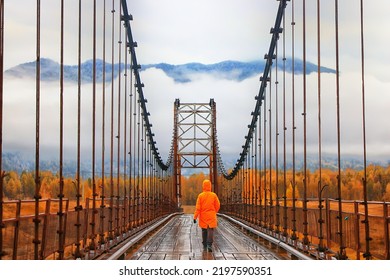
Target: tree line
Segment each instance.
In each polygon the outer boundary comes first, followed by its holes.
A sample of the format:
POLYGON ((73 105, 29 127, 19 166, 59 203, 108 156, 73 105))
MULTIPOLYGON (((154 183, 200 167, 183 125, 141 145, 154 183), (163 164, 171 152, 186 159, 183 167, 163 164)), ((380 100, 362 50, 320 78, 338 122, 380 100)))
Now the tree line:
MULTIPOLYGON (((9 171, 4 178, 3 191, 5 199, 11 200, 18 199, 32 199, 35 194, 35 172, 24 171, 20 173, 13 171, 9 171)), ((368 200, 373 201, 390 201, 390 165, 386 167, 373 165, 367 166, 367 190, 368 200)), ((363 200, 363 184, 364 170, 346 169, 342 171, 341 178, 342 200, 363 200)), ((195 205, 198 194, 202 191, 202 184, 203 180, 208 178, 208 174, 198 173, 187 176, 183 176, 181 180, 182 187, 181 189, 183 205, 195 205)), ((43 198, 57 198, 59 191, 59 175, 49 171, 41 171, 40 175, 41 179, 41 184, 40 193, 43 198)), ((327 169, 322 169, 321 175, 323 191, 322 196, 330 198, 337 198, 337 181, 338 171, 327 169)), ((284 175, 280 172, 277 174, 275 170, 267 171, 257 171, 257 181, 264 180, 268 186, 271 177, 271 186, 274 194, 277 185, 280 195, 284 190, 284 175)), ((319 170, 313 171, 307 171, 307 198, 318 198, 319 181, 320 177, 319 170)), ((64 197, 71 199, 75 199, 77 195, 76 180, 70 176, 64 179, 64 197)), ((304 190, 304 174, 302 170, 295 173, 295 194, 297 198, 302 198, 304 190)), ((92 185, 91 178, 83 178, 80 183, 81 188, 80 192, 84 198, 92 196, 92 185)), ((291 170, 286 172, 287 197, 292 197, 292 183, 293 175, 291 170)), ((254 175, 246 175, 250 178, 247 184, 246 194, 251 193, 254 185, 254 175)), ((124 181, 122 177, 119 183, 120 195, 124 196, 124 181)), ((96 183, 98 194, 101 191, 102 179, 98 178, 96 183)), ((106 186, 110 180, 106 177, 106 186)), ((114 179, 115 185, 117 184, 117 178, 114 179)))

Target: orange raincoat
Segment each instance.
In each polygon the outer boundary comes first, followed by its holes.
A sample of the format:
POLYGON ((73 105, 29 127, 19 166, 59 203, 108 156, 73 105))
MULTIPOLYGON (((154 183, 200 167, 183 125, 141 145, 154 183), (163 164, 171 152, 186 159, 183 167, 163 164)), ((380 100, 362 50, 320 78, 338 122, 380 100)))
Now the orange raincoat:
POLYGON ((199 226, 202 228, 217 228, 217 215, 216 215, 220 208, 220 202, 216 194, 211 191, 211 182, 208 180, 203 180, 203 192, 199 194, 197 200, 196 205, 196 209, 194 215, 194 221, 199 217, 199 226))

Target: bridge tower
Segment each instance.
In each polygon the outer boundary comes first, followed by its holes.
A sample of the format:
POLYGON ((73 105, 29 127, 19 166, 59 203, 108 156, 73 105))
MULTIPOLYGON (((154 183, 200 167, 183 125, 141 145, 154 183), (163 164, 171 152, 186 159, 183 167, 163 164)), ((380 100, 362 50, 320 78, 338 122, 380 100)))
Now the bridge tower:
POLYGON ((203 169, 209 169, 209 175, 213 188, 213 192, 218 192, 217 179, 217 151, 215 135, 216 135, 216 105, 213 98, 209 103, 181 103, 179 99, 176 99, 174 105, 174 135, 173 139, 174 167, 174 182, 177 192, 178 205, 181 205, 181 181, 182 169, 188 169, 192 168, 203 169))

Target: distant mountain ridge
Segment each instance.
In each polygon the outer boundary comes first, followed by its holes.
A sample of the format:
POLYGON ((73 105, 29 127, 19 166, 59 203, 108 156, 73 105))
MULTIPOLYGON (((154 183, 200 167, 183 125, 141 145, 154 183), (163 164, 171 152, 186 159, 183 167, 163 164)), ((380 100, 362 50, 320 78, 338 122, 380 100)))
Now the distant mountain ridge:
MULTIPOLYGON (((192 81, 196 75, 203 74, 212 75, 222 79, 241 81, 259 75, 263 72, 265 61, 258 61, 244 62, 228 60, 212 64, 204 64, 195 62, 177 65, 165 63, 151 64, 142 65, 141 71, 154 68, 161 70, 169 77, 177 83, 187 83, 192 81)), ((103 80, 103 74, 105 70, 105 81, 109 83, 112 79, 112 73, 114 78, 118 78, 119 69, 124 72, 125 64, 111 64, 100 59, 96 59, 96 82, 101 83, 103 80)), ((45 58, 41 58, 41 81, 58 81, 60 76, 60 64, 50 59, 45 58)), ((17 65, 5 71, 6 76, 17 78, 28 78, 35 79, 36 73, 36 62, 34 61, 17 65)), ((81 81, 85 83, 89 83, 93 82, 93 60, 88 60, 81 64, 81 81)), ((64 82, 78 83, 78 65, 64 65, 64 82)), ((295 58, 295 74, 303 74, 303 61, 295 58)), ((307 62, 306 67, 307 73, 317 72, 317 65, 307 62)), ((292 72, 292 60, 287 58, 285 66, 287 72, 292 72)), ((321 73, 335 73, 335 70, 325 67, 321 67, 321 73)), ((284 63, 280 60, 277 65, 282 69, 284 63)))
MULTIPOLYGON (((40 67, 42 81, 58 81, 60 76, 60 64, 50 59, 45 58, 41 58, 41 69, 40 67)), ((20 64, 5 71, 5 75, 11 76, 15 78, 35 78, 36 74, 36 61, 20 64)), ((88 83, 93 83, 93 60, 88 60, 81 64, 81 81, 88 83)), ((78 65, 64 65, 64 81, 78 83, 78 65)), ((96 63, 96 82, 103 82, 103 60, 97 58, 96 63)), ((112 73, 112 64, 106 62, 105 66, 106 82, 111 81, 112 73)), ((114 64, 114 77, 117 77, 119 69, 119 64, 114 64)))
MULTIPOLYGON (((19 152, 5 152, 2 157, 3 163, 3 170, 8 171, 14 171, 21 173, 24 171, 31 171, 35 170, 35 162, 34 158, 24 155, 19 152)), ((363 160, 357 156, 349 156, 351 157, 346 157, 341 160, 341 168, 344 170, 348 168, 359 170, 363 169, 363 160)), ((59 168, 59 163, 58 158, 53 158, 49 159, 41 159, 40 164, 41 170, 47 170, 57 174, 59 168)), ((322 160, 322 166, 324 169, 337 170, 338 166, 337 155, 332 155, 323 155, 322 160)), ((77 160, 69 160, 64 162, 64 174, 75 176, 77 167, 77 160)), ((307 160, 307 169, 313 172, 318 169, 318 157, 315 155, 308 155, 307 160)), ((234 167, 237 157, 234 155, 225 155, 224 158, 225 167, 229 169, 234 167)), ((81 169, 84 174, 91 174, 92 172, 90 159, 81 160, 81 169)), ((368 161, 368 165, 372 164, 385 167, 390 164, 390 160, 377 160, 368 161)), ((296 162, 296 170, 303 170, 304 163, 301 153, 296 162)), ((96 172, 101 172, 101 162, 98 160, 96 172)), ((291 162, 286 164, 286 168, 291 170, 293 167, 291 162)), ((106 171, 110 168, 109 161, 106 161, 106 171)), ((282 164, 279 162, 279 168, 283 168, 282 164)), ((122 169, 123 165, 123 161, 121 161, 120 166, 122 169)), ((117 168, 117 162, 114 163, 114 168, 117 168)))
MULTIPOLYGON (((161 70, 168 76, 172 78, 175 82, 182 83, 192 82, 194 75, 200 74, 210 74, 223 79, 242 81, 252 77, 262 75, 265 64, 265 61, 253 61, 249 62, 231 61, 222 61, 222 62, 211 64, 193 63, 189 63, 177 65, 173 65, 165 63, 151 64, 143 66, 142 69, 156 68, 161 70)), ((295 60, 295 74, 303 74, 303 60, 295 60)), ((312 73, 317 71, 318 66, 312 63, 308 62, 306 64, 306 70, 308 74, 312 73)), ((292 61, 287 59, 285 67, 287 72, 292 73, 292 61)), ((325 67, 321 67, 321 73, 335 73, 335 70, 325 67)), ((283 63, 279 61, 278 63, 279 69, 282 69, 283 63)))

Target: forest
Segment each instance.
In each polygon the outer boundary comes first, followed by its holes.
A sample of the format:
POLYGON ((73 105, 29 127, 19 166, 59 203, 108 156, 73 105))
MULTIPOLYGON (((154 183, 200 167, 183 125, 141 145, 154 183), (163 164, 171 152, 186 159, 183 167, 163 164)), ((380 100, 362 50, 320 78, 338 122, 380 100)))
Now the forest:
MULTIPOLYGON (((35 194, 35 183, 34 172, 19 172, 12 171, 5 174, 3 189, 5 200, 26 199, 32 199, 35 194)), ((386 167, 373 165, 367 166, 367 192, 369 201, 390 201, 390 165, 386 167)), ((363 200, 363 184, 364 170, 344 169, 341 174, 342 194, 342 200, 363 200)), ((182 205, 194 205, 198 194, 202 191, 202 181, 209 176, 203 173, 198 173, 187 176, 183 176, 181 180, 182 184, 182 205)), ((57 198, 59 191, 59 175, 48 171, 41 171, 40 175, 41 179, 41 184, 40 193, 43 198, 57 198)), ((322 197, 333 198, 337 198, 337 171, 328 169, 322 169, 321 174, 323 190, 322 197)), ((268 170, 264 175, 264 171, 258 172, 258 181, 265 179, 268 185, 271 177, 273 193, 276 191, 274 186, 278 185, 279 194, 282 194, 284 190, 284 176, 280 171, 278 175, 274 169, 270 175, 268 170)), ((318 184, 320 176, 319 171, 307 171, 307 198, 318 198, 318 184)), ((64 178, 64 196, 71 200, 76 198, 77 192, 75 178, 64 178)), ((92 182, 91 178, 83 178, 81 181, 81 194, 83 198, 92 197, 92 182)), ((296 197, 301 198, 303 194, 303 183, 304 175, 302 171, 295 172, 296 190, 296 197)), ((287 197, 292 197, 292 181, 293 175, 291 170, 286 172, 287 197)), ((128 186, 129 181, 125 182, 121 176, 119 184, 120 195, 124 195, 124 185, 128 186)), ((100 194, 102 187, 102 178, 96 179, 97 192, 100 194)), ((105 178, 105 185, 107 189, 111 178, 105 178)), ((117 185, 117 178, 114 178, 114 184, 117 185)), ((251 185, 254 180, 249 181, 251 185)))

